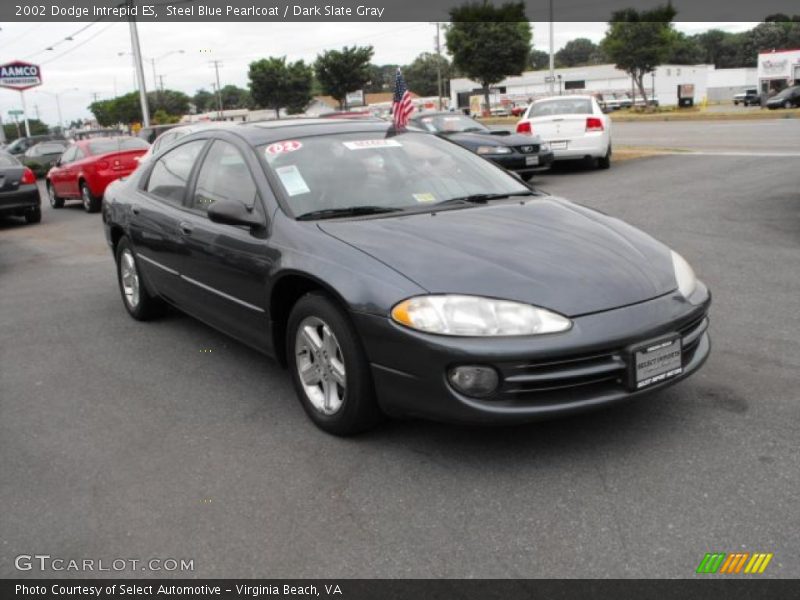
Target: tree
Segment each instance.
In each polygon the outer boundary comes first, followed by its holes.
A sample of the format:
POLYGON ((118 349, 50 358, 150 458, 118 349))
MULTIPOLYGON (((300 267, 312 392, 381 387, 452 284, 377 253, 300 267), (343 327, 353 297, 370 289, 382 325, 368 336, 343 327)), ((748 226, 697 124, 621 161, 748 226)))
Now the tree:
POLYGON ((449 96, 448 86, 451 75, 451 68, 450 63, 446 58, 435 53, 422 53, 409 65, 404 68, 403 72, 408 88, 420 96, 438 96, 437 66, 441 69, 443 96, 449 96))
POLYGON ((347 93, 363 89, 371 78, 370 64, 373 54, 372 46, 362 47, 355 46, 351 47, 344 47, 341 51, 331 50, 325 52, 317 57, 314 67, 315 73, 323 91, 337 100, 340 106, 346 109, 346 97, 347 93))
POLYGON ((250 82, 250 92, 253 102, 258 106, 275 110, 276 118, 280 118, 279 112, 281 108, 288 107, 290 112, 301 112, 310 103, 313 74, 311 68, 301 60, 288 64, 285 56, 261 59, 250 63, 248 74, 250 82))
POLYGON ((704 63, 705 53, 703 48, 694 36, 687 36, 679 32, 675 32, 673 41, 668 58, 664 61, 670 64, 690 65, 704 63))
POLYGON ((531 28, 526 16, 524 2, 510 2, 496 7, 486 1, 470 3, 449 10, 451 22, 446 31, 446 43, 455 68, 467 77, 480 83, 483 88, 487 110, 489 107, 489 87, 501 81, 508 76, 521 74, 526 67, 531 53, 531 28))
POLYGON ((668 57, 674 38, 674 30, 671 22, 677 13, 670 3, 647 11, 640 12, 634 9, 626 9, 614 12, 609 22, 610 26, 601 44, 604 53, 615 63, 616 67, 630 74, 646 104, 647 100, 644 88, 644 76, 652 71, 668 57))
POLYGON ((370 79, 363 90, 368 93, 377 93, 393 91, 395 76, 396 71, 399 65, 393 64, 383 65, 379 65, 370 64, 370 79))
POLYGON ((234 85, 226 85, 221 88, 221 92, 223 106, 228 109, 246 109, 252 107, 252 99, 250 93, 247 89, 241 88, 234 85))
MULTIPOLYGON (((182 92, 168 89, 148 93, 148 105, 153 113, 159 110, 164 111, 167 115, 179 117, 187 113, 189 109, 190 98, 182 92)), ((121 121, 125 123, 130 121, 121 121)))
POLYGON ((207 112, 214 109, 215 105, 215 95, 205 89, 201 89, 196 91, 196 92, 192 99, 192 102, 195 106, 196 111, 199 113, 207 112))
POLYGON ((567 42, 567 44, 555 54, 555 60, 558 66, 565 67, 581 66, 591 64, 597 57, 598 46, 587 38, 577 38, 567 42))
POLYGON ((528 61, 528 66, 533 70, 541 70, 549 68, 549 53, 547 52, 535 49, 531 49, 528 61))
MULTIPOLYGON (((21 118, 17 123, 13 122, 4 124, 3 126, 6 139, 7 142, 11 142, 18 138, 17 131, 17 125, 18 123, 20 135, 24 137, 26 135, 25 131, 24 122, 21 118)), ((41 135, 49 133, 49 127, 43 122, 38 119, 32 118, 28 118, 28 124, 32 135, 41 135)))

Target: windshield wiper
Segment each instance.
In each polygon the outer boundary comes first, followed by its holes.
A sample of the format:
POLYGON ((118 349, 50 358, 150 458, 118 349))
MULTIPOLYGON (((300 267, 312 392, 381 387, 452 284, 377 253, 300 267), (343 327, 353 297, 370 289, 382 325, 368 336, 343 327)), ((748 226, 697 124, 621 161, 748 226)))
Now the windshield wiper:
POLYGON ((396 212, 402 211, 402 208, 393 207, 366 205, 356 206, 316 210, 308 212, 296 217, 297 221, 333 218, 343 216, 356 216, 396 212))
POLYGON ((532 191, 521 191, 517 193, 474 194, 452 198, 438 202, 432 206, 443 206, 457 204, 485 204, 492 200, 505 199, 520 196, 533 196, 538 195, 532 191))

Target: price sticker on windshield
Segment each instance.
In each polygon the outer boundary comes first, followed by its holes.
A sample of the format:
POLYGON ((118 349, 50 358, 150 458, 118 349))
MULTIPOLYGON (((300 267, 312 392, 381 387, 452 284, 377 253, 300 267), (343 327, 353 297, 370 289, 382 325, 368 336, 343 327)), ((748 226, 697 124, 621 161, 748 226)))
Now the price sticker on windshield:
POLYGON ((293 152, 302 148, 302 143, 295 140, 290 140, 271 144, 265 148, 265 152, 269 155, 276 155, 284 153, 293 152))
POLYGON ((344 146, 350 150, 358 150, 374 148, 395 147, 402 147, 402 144, 396 140, 392 139, 374 139, 370 140, 362 140, 342 142, 344 146))

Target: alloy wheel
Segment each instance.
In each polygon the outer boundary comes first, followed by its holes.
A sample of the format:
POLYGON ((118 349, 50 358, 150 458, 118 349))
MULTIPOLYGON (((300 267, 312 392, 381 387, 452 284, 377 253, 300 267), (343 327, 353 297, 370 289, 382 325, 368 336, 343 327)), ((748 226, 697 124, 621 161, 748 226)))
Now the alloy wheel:
POLYGON ((304 318, 297 329, 295 343, 296 365, 298 377, 309 400, 316 410, 325 415, 335 414, 343 405, 346 392, 346 375, 343 355, 337 338, 327 323, 314 315, 304 318))
POLYGON ((137 270, 133 255, 130 249, 125 248, 120 257, 120 280, 126 302, 131 310, 135 310, 139 303, 140 297, 140 284, 137 270))

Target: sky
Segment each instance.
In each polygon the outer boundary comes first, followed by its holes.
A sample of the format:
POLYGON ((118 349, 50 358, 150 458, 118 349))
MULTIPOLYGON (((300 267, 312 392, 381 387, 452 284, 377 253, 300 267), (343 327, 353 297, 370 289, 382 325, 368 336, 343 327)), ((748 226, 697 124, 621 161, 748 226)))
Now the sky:
MULTIPOLYGON (((220 83, 247 87, 247 65, 253 60, 264 57, 285 55, 290 60, 313 62, 319 52, 348 45, 373 45, 375 64, 408 64, 421 52, 434 51, 435 25, 428 23, 138 23, 147 89, 153 89, 153 58, 157 76, 163 76, 164 86, 193 95, 200 87, 210 91, 215 75, 211 60, 221 60, 220 83)), ((43 85, 24 92, 29 116, 53 125, 58 124, 57 93, 64 122, 92 116, 87 108, 94 98, 103 99, 133 91, 134 83, 128 23, 97 23, 87 28, 88 23, 73 22, 53 23, 21 23, 0 23, 0 63, 18 59, 41 65, 43 85)), ((572 38, 585 37, 599 43, 608 25, 604 22, 554 23, 554 44, 556 51, 572 38)), ((675 23, 679 31, 692 34, 715 28, 736 32, 752 28, 756 23, 703 23, 675 23)), ((0 117, 8 123, 8 110, 21 108, 20 93, 0 87, 0 117)), ((532 23, 534 47, 547 51, 549 44, 549 23, 532 23)))

